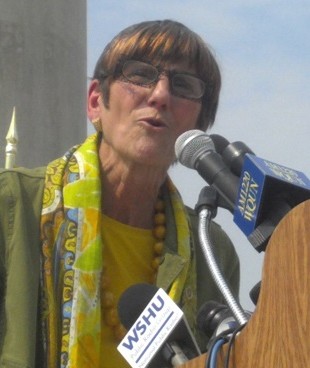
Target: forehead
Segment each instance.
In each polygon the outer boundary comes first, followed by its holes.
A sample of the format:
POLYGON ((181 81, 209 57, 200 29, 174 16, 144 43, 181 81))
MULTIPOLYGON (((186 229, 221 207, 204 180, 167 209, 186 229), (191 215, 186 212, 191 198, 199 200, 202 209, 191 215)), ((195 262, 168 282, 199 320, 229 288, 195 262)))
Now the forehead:
POLYGON ((195 74, 197 70, 196 69, 195 67, 189 65, 189 63, 179 61, 181 62, 172 62, 170 63, 168 62, 160 64, 160 68, 161 67, 167 70, 178 71, 186 72, 188 73, 195 74))

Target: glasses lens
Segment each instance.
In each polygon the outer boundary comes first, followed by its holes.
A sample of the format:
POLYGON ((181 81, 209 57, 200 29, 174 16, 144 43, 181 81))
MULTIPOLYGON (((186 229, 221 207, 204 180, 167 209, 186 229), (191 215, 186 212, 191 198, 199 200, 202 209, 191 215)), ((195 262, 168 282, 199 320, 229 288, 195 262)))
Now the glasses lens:
POLYGON ((122 73, 125 78, 131 82, 136 84, 143 85, 147 85, 151 84, 156 80, 158 76, 158 72, 156 68, 149 64, 143 62, 135 61, 128 61, 126 62, 125 62, 122 69, 122 73))
POLYGON ((205 89, 205 85, 203 81, 193 76, 185 74, 175 74, 172 79, 172 83, 173 93, 180 96, 187 98, 199 99, 203 96, 205 89))
POLYGON ((160 73, 164 73, 169 76, 170 81, 171 85, 171 91, 174 95, 179 96, 184 98, 195 99, 199 99, 203 96, 205 89, 205 83, 200 79, 190 74, 160 71, 155 67, 150 64, 138 61, 129 60, 124 63, 122 67, 122 75, 130 82, 139 85, 145 86, 150 85, 157 81, 160 73))

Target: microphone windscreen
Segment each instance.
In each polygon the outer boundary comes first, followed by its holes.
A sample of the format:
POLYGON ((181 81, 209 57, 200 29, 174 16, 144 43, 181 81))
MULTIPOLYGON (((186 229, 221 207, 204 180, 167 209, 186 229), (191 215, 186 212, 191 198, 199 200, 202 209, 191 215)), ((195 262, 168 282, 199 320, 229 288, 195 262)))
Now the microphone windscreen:
POLYGON ((175 152, 176 156, 182 165, 194 169, 197 158, 202 154, 208 151, 215 151, 214 143, 208 135, 202 131, 198 130, 189 130, 180 135, 177 139, 175 145, 175 152))
POLYGON ((124 327, 129 330, 136 321, 147 305, 159 289, 154 285, 143 283, 131 285, 128 289, 127 288, 121 296, 118 303, 118 312, 120 320, 124 327))

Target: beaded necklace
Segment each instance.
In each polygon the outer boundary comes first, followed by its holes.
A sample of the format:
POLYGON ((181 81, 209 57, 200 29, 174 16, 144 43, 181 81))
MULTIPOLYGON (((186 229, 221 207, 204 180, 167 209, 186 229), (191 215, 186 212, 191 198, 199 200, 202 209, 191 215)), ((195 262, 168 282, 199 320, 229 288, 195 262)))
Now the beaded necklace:
MULTIPOLYGON (((102 292, 101 305, 105 322, 113 332, 116 341, 120 342, 125 335, 126 335, 127 331, 120 321, 118 315, 116 301, 113 292, 109 289, 110 285, 110 280, 103 267, 101 286, 102 292)), ((154 227, 152 232, 155 239, 153 250, 154 257, 151 263, 153 273, 151 282, 155 284, 158 269, 161 262, 164 245, 164 241, 166 233, 165 201, 159 197, 155 205, 154 220, 154 227)))

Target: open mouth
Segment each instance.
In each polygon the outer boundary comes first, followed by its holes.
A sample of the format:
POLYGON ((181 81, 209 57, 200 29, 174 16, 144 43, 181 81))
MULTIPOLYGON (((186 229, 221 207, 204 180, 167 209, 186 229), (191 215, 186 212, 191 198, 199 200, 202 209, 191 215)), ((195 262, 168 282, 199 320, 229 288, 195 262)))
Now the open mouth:
POLYGON ((167 126, 162 122, 163 121, 156 119, 148 118, 143 120, 145 121, 145 122, 154 127, 159 128, 167 126))

